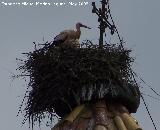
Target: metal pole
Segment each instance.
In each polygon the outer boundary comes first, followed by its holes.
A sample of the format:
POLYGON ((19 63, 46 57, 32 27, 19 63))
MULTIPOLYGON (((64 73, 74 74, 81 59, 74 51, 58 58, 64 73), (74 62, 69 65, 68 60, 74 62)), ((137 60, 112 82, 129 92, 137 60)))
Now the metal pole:
MULTIPOLYGON (((99 43, 99 47, 102 48, 103 46, 103 35, 105 31, 105 27, 104 24, 103 19, 100 18, 100 34, 99 43)), ((103 0, 101 1, 102 5, 102 9, 99 11, 101 11, 101 15, 103 15, 100 17, 105 17, 105 13, 106 11, 105 6, 106 0, 103 0)))

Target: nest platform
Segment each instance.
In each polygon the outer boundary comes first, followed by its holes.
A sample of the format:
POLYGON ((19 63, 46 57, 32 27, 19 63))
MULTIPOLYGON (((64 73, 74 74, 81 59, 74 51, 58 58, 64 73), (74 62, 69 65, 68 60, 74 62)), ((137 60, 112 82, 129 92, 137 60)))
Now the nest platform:
POLYGON ((26 118, 32 119, 32 122, 37 121, 41 121, 46 115, 46 113, 49 113, 49 118, 54 118, 55 113, 62 118, 73 110, 77 106, 84 104, 88 104, 93 103, 100 99, 108 100, 106 101, 111 102, 117 102, 122 104, 128 109, 129 113, 136 112, 140 102, 140 94, 139 89, 137 85, 133 80, 133 76, 130 71, 131 65, 134 60, 130 56, 131 50, 125 49, 120 46, 116 44, 106 44, 100 49, 98 45, 93 45, 92 42, 87 40, 82 44, 80 48, 75 47, 66 45, 60 46, 54 46, 57 45, 53 42, 49 43, 48 42, 42 45, 37 49, 36 47, 33 52, 25 53, 26 57, 26 60, 20 60, 24 63, 17 68, 21 71, 22 75, 29 75, 30 81, 28 85, 29 88, 25 97, 27 100, 25 110, 24 108, 26 118))

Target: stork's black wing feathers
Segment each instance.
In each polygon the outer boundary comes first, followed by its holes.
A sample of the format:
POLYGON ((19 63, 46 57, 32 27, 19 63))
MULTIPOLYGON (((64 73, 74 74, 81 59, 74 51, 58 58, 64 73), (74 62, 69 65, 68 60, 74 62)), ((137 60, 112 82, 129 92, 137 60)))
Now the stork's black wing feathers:
POLYGON ((67 35, 62 38, 64 39, 60 38, 60 35, 57 35, 54 39, 53 44, 56 46, 58 46, 62 44, 63 42, 64 44, 64 42, 67 38, 68 36, 67 35))

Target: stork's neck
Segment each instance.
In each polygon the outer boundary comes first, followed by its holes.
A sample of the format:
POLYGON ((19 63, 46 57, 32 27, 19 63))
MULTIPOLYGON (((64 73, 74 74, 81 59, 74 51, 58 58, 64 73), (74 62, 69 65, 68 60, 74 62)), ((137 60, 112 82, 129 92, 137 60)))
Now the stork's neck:
POLYGON ((81 34, 81 32, 80 27, 77 27, 76 25, 77 32, 76 30, 77 35, 77 39, 79 39, 81 34))
POLYGON ((81 27, 77 26, 76 27, 77 32, 81 32, 80 28, 81 27))

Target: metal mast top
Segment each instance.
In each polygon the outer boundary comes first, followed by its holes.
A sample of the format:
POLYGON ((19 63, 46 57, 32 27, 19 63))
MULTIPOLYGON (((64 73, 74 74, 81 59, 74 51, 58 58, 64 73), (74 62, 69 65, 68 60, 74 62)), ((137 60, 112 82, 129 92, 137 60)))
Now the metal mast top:
POLYGON ((100 31, 99 43, 99 47, 102 48, 103 46, 103 36, 107 27, 108 28, 111 30, 111 34, 114 34, 115 27, 116 26, 112 25, 111 24, 108 20, 108 7, 107 9, 109 2, 109 0, 103 0, 101 1, 100 1, 102 5, 102 7, 98 9, 96 7, 95 2, 92 2, 93 10, 92 8, 92 13, 96 13, 98 16, 98 22, 100 23, 99 27, 100 31))

